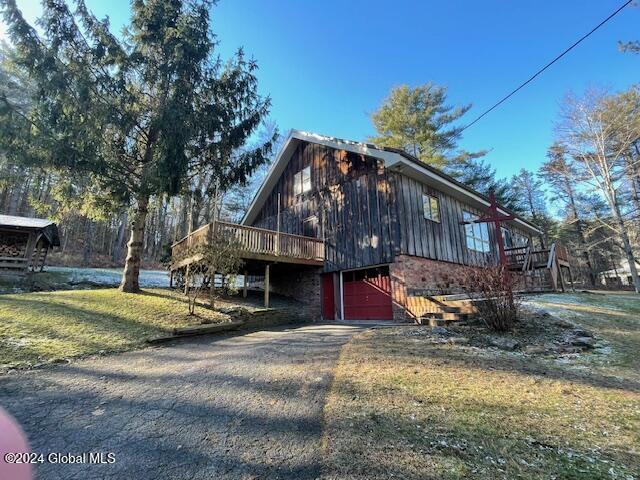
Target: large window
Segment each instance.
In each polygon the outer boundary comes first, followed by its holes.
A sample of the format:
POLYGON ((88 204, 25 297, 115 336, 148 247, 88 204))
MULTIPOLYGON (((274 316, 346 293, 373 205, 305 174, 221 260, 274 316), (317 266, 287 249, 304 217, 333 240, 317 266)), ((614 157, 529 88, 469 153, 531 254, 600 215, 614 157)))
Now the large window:
MULTIPOLYGON (((487 223, 468 223, 464 225, 465 229, 466 243, 467 248, 476 251, 485 253, 490 252, 490 244, 487 223)), ((472 213, 463 210, 463 220, 466 222, 472 222, 478 218, 478 216, 472 213)))
POLYGON ((422 197, 423 201, 423 210, 424 218, 436 222, 440 223, 440 216, 439 203, 437 198, 427 194, 423 193, 422 197))
POLYGON ((505 247, 508 248, 522 247, 526 247, 529 239, 525 236, 521 234, 516 232, 512 232, 509 228, 502 226, 501 229, 503 237, 505 247))
POLYGON ((309 165, 294 175, 294 194, 299 195, 306 192, 311 190, 311 169, 309 165))

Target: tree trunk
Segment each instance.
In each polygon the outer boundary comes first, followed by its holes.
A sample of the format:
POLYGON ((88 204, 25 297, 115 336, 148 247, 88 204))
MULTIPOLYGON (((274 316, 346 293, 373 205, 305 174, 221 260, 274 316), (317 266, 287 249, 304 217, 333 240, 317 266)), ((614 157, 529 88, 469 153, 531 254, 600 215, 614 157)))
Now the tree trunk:
POLYGON ((564 179, 569 198, 569 204, 576 222, 576 229, 579 236, 579 240, 582 248, 582 256, 588 269, 589 282, 594 288, 596 285, 596 274, 592 264, 588 249, 588 244, 586 236, 582 227, 582 221, 577 208, 573 188, 570 182, 569 178, 565 177, 564 179))
POLYGON ((623 243, 623 247, 627 261, 628 261, 633 283, 636 293, 640 293, 640 279, 636 265, 635 257, 633 251, 627 230, 623 219, 617 204, 614 204, 612 209, 620 230, 620 236, 623 243))
POLYGON ((148 210, 149 197, 146 196, 139 199, 131 224, 131 232, 130 239, 127 245, 127 255, 121 283, 120 287, 120 291, 131 293, 136 293, 140 292, 139 281, 139 274, 141 261, 143 252, 145 223, 148 210))

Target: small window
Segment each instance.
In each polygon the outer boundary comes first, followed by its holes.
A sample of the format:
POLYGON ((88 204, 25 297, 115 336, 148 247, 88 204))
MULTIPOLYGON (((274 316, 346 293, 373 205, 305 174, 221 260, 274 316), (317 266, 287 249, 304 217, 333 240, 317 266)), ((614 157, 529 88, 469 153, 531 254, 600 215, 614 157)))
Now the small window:
POLYGON ((309 165, 294 175, 294 195, 299 195, 306 192, 311 190, 311 170, 309 165))
POLYGON ((318 237, 318 221, 316 216, 312 216, 303 220, 303 235, 309 237, 318 237))
MULTIPOLYGON (((465 229, 466 242, 467 248, 476 251, 485 253, 490 252, 490 244, 487 223, 468 223, 464 225, 465 229)), ((463 211, 463 220, 466 222, 472 222, 478 219, 478 216, 467 211, 463 211)))
POLYGON ((514 247, 524 247, 528 245, 529 241, 528 237, 525 236, 516 232, 513 232, 511 236, 512 238, 512 243, 514 247))
POLYGON ((427 194, 423 194, 423 210, 424 218, 436 222, 440 223, 439 203, 437 198, 427 194))

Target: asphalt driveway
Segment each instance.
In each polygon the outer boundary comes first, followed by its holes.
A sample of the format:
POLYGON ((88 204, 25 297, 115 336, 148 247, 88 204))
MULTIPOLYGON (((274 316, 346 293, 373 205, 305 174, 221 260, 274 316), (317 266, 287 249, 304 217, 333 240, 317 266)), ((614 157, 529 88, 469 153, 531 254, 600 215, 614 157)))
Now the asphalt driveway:
POLYGON ((311 479, 319 476, 322 468, 320 445, 323 405, 341 345, 362 327, 339 325, 311 325, 294 328, 285 328, 227 337, 200 337, 175 344, 107 357, 84 360, 67 365, 27 372, 18 372, 0 377, 0 404, 16 417, 26 431, 34 453, 77 454, 93 452, 112 454, 116 462, 109 464, 40 464, 36 466, 37 479, 73 479, 255 479, 262 478, 311 479))

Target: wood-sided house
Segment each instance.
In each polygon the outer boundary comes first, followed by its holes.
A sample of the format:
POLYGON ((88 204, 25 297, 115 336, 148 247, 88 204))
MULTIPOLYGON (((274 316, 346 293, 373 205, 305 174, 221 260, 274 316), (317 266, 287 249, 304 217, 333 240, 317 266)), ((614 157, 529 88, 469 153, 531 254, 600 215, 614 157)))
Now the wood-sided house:
MULTIPOLYGON (((297 131, 291 131, 243 219, 238 235, 247 239, 249 273, 258 274, 265 265, 269 290, 294 297, 305 303, 314 317, 350 320, 379 319, 413 320, 432 310, 434 296, 460 293, 464 269, 470 265, 487 265, 495 263, 498 255, 494 228, 484 223, 464 224, 484 214, 489 204, 488 198, 438 170, 426 165, 403 151, 297 131), (273 245, 276 257, 254 255, 266 245, 273 245), (290 260, 297 255, 314 261, 302 264, 290 260), (306 245, 303 240, 312 238, 321 243, 306 245), (269 234, 279 236, 274 240, 267 239, 269 234)), ((516 216, 503 225, 503 234, 513 270, 531 271, 530 285, 540 289, 555 289, 562 285, 561 266, 569 266, 553 252, 554 261, 549 264, 550 249, 535 249, 533 239, 542 232, 526 219, 516 216)), ((184 239, 173 247, 178 249, 189 240, 184 239)), ((230 224, 222 224, 221 228, 233 229, 230 224)), ((501 213, 512 214, 504 207, 501 213)))

